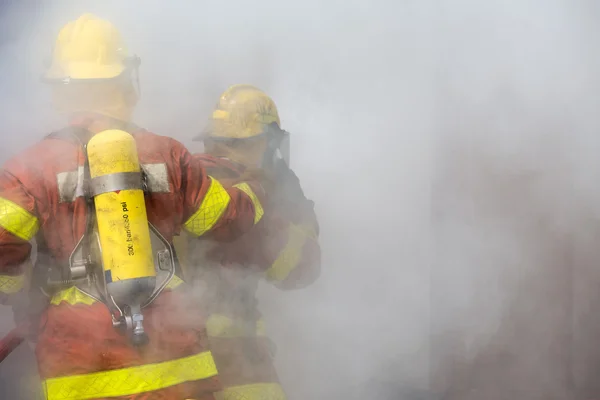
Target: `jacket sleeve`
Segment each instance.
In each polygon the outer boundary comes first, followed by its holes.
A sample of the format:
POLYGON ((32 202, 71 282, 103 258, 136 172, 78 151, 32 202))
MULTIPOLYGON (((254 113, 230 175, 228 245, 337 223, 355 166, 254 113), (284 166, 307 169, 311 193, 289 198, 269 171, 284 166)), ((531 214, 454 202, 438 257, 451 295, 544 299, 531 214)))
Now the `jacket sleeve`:
POLYGON ((227 189, 216 179, 207 175, 202 163, 191 155, 183 145, 179 145, 180 161, 180 166, 182 173, 181 191, 184 199, 183 220, 183 225, 186 231, 197 237, 208 238, 219 241, 232 241, 247 232, 260 222, 264 214, 265 194, 259 182, 241 182, 227 189))
POLYGON ((31 246, 30 241, 35 235, 40 227, 36 211, 36 200, 26 188, 19 177, 28 178, 24 174, 29 173, 23 168, 19 168, 19 164, 13 161, 9 161, 4 169, 0 170, 0 304, 11 304, 24 287, 25 281, 25 269, 31 253, 31 246))
POLYGON ((290 176, 282 187, 286 191, 274 197, 270 215, 266 216, 261 226, 262 234, 262 248, 259 254, 262 259, 258 264, 266 266, 265 278, 279 288, 283 290, 297 289, 305 287, 311 284, 319 277, 321 268, 321 251, 318 239, 319 233, 319 226, 313 202, 305 197, 297 178, 290 169, 289 172, 290 176))

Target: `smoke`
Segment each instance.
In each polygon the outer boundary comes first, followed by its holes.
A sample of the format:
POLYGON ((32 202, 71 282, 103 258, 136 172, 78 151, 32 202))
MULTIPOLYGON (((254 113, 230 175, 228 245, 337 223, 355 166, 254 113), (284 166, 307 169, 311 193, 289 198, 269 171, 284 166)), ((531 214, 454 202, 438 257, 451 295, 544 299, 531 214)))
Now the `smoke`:
POLYGON ((447 100, 437 117, 445 124, 439 128, 434 208, 436 237, 436 261, 432 265, 432 357, 433 385, 444 387, 451 398, 590 398, 598 394, 591 375, 598 356, 595 343, 597 321, 590 317, 590 302, 596 297, 598 276, 591 266, 598 257, 593 248, 597 215, 597 120, 598 96, 596 34, 592 25, 598 11, 583 2, 528 2, 513 5, 464 2, 459 14, 447 8, 440 24, 446 34, 442 43, 439 93, 447 100))
MULTIPOLYGON (((597 284, 599 276, 595 270, 598 204, 597 173, 600 169, 598 130, 598 7, 592 2, 568 0, 504 2, 351 1, 169 2, 159 1, 95 2, 81 0, 4 6, 0 10, 0 111, 5 131, 1 155, 4 160, 62 124, 53 114, 46 89, 38 81, 59 26, 87 11, 111 20, 122 30, 131 51, 141 56, 142 99, 134 117, 136 123, 199 150, 190 139, 200 130, 220 93, 231 83, 251 83, 267 91, 277 103, 284 128, 292 133, 292 164, 308 196, 315 201, 322 231, 323 274, 314 285, 298 292, 281 292, 267 286, 261 288, 260 305, 277 348, 276 365, 289 398, 409 399, 408 391, 429 390, 450 393, 455 398, 562 398, 574 392, 593 394, 593 368, 600 355, 595 349, 597 284)), ((24 355, 22 350, 0 366, 0 379, 11 376, 7 362, 24 355)), ((5 378, 0 386, 6 389, 13 383, 5 378)), ((1 330, 10 328, 8 315, 1 330)))

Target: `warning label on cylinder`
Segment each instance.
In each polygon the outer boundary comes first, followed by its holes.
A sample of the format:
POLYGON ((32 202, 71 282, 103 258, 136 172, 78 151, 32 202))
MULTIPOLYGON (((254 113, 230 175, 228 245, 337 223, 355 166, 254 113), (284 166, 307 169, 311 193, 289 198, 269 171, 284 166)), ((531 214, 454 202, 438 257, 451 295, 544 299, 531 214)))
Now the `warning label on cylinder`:
POLYGON ((127 202, 121 202, 121 206, 122 206, 124 226, 126 235, 126 242, 128 253, 128 255, 132 256, 135 254, 132 235, 131 229, 131 225, 129 217, 129 211, 127 207, 127 202))

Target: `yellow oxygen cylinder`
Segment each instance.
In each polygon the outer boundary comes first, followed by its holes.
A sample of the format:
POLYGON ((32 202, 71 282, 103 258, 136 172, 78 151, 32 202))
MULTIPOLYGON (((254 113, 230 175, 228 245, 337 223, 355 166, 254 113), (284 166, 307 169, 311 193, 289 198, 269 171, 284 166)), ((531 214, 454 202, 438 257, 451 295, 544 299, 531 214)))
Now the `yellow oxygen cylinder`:
POLYGON ((93 136, 88 143, 87 151, 91 182, 91 189, 94 201, 107 292, 121 309, 125 309, 125 318, 130 318, 122 323, 132 330, 134 343, 141 344, 147 340, 142 323, 141 305, 152 295, 156 284, 156 273, 153 260, 149 226, 145 204, 141 172, 135 140, 129 133, 121 130, 106 130, 93 136))

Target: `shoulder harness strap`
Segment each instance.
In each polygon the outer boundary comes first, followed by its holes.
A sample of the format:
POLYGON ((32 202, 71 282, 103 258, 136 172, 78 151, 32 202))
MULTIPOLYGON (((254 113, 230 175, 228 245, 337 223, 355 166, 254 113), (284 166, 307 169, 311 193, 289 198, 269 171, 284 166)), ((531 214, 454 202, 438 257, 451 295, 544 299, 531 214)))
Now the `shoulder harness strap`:
MULTIPOLYGON (((94 134, 85 128, 77 126, 69 126, 67 127, 49 134, 43 139, 50 139, 54 138, 64 140, 81 147, 85 159, 84 164, 83 192, 86 200, 91 201, 91 178, 89 170, 89 164, 87 154, 87 144, 94 134)), ((142 186, 144 193, 148 193, 148 178, 146 173, 142 167, 141 171, 142 181, 142 186)), ((142 130, 142 129, 132 123, 125 123, 124 130, 129 133, 142 130)))

